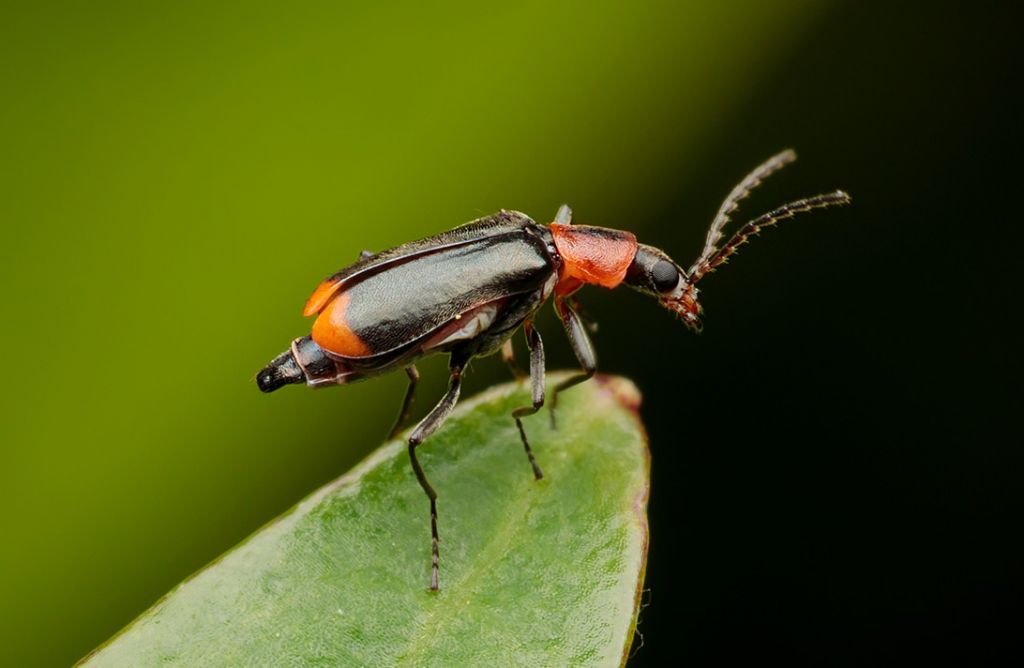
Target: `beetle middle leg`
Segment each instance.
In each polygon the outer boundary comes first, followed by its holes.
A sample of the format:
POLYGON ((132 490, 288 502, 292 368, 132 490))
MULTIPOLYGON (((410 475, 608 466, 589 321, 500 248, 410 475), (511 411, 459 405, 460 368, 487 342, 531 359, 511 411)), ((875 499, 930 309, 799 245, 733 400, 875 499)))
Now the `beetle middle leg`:
POLYGON ((436 492, 427 480, 423 470, 416 456, 415 449, 419 445, 441 426, 450 414, 458 400, 461 388, 462 374, 466 360, 460 358, 457 362, 454 356, 450 367, 451 376, 447 392, 433 409, 415 428, 408 439, 408 450, 412 467, 419 483, 430 500, 431 530, 431 552, 432 566, 429 590, 436 592, 439 588, 439 540, 437 526, 436 492))
POLYGON ((534 414, 543 406, 545 397, 545 372, 544 351, 541 337, 531 323, 528 322, 523 326, 531 353, 530 374, 532 394, 532 405, 515 409, 512 414, 516 422, 524 448, 537 480, 543 479, 543 474, 537 463, 527 438, 522 422, 523 417, 534 414))
POLYGON ((559 393, 590 378, 595 374, 597 365, 596 354, 583 322, 574 309, 563 299, 555 298, 555 307, 562 321, 574 352, 582 368, 581 373, 570 377, 557 384, 552 395, 549 409, 552 427, 556 428, 556 413, 557 401, 559 393))
POLYGON ((393 427, 389 433, 387 439, 389 441, 395 438, 404 426, 409 416, 411 410, 411 406, 414 400, 415 390, 420 377, 415 365, 411 365, 405 369, 409 380, 409 384, 399 413, 393 427))

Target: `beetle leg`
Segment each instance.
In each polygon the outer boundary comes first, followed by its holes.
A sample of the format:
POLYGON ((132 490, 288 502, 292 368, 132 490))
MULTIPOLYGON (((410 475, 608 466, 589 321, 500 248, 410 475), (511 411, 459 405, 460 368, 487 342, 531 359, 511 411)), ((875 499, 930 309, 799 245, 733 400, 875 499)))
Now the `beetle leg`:
POLYGON ((554 304, 566 330, 572 348, 582 368, 582 372, 567 379, 557 384, 552 395, 549 409, 552 427, 556 428, 556 421, 555 412, 559 393, 592 377, 596 371, 597 360, 595 352, 585 327, 580 318, 573 308, 562 299, 556 298, 554 304))
POLYGON ((419 374, 414 364, 404 369, 409 379, 409 384, 397 419, 387 438, 389 441, 395 438, 402 429, 408 419, 414 399, 415 389, 419 380, 419 374))
POLYGON ((578 299, 574 297, 569 297, 567 300, 569 304, 579 317, 585 326, 588 332, 592 334, 596 333, 599 329, 599 325, 587 312, 581 305, 578 299))
POLYGON ((532 325, 528 323, 524 327, 528 345, 531 351, 530 375, 532 392, 532 406, 518 408, 513 411, 512 415, 516 422, 524 448, 537 480, 543 479, 543 474, 536 461, 528 441, 521 418, 526 416, 535 414, 543 406, 545 397, 545 369, 543 344, 540 335, 532 325))
POLYGON ((462 382, 461 378, 464 364, 451 365, 451 377, 448 390, 436 406, 415 428, 408 439, 408 449, 412 467, 419 483, 430 500, 431 530, 431 547, 432 567, 430 585, 429 589, 436 592, 439 588, 439 541, 437 527, 436 492, 428 482, 415 454, 415 448, 441 426, 452 411, 459 397, 462 382))
POLYGON ((501 355, 503 360, 516 380, 519 380, 525 377, 526 375, 518 366, 514 358, 513 344, 510 338, 503 343, 501 349, 501 355))
POLYGON ((564 204, 559 207, 554 221, 556 224, 567 225, 572 225, 572 209, 566 204, 564 204))

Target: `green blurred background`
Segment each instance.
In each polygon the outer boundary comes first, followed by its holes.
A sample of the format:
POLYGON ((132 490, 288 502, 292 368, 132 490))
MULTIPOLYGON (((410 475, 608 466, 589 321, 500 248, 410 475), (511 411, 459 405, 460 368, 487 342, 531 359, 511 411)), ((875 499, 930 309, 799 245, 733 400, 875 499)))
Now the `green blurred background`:
MULTIPOLYGON (((394 3, 29 3, 0 9, 0 260, 6 381, 0 397, 0 624, 5 666, 68 665, 114 633, 171 587, 368 453, 388 429, 405 381, 395 376, 348 389, 259 394, 253 373, 308 327, 300 308, 317 281, 358 257, 508 207, 547 221, 563 201, 573 204, 577 222, 627 228, 689 264, 722 197, 747 170, 780 148, 795 146, 803 159, 758 192, 743 209, 752 215, 790 198, 843 186, 856 206, 794 223, 759 240, 703 287, 707 328, 698 338, 639 295, 589 291, 582 299, 602 327, 595 339, 603 370, 633 376, 643 391, 654 456, 649 594, 635 665, 658 665, 670 657, 698 665, 733 659, 835 664, 950 658, 975 664, 1021 646, 1013 616, 1021 611, 1019 429, 1008 431, 1009 416, 1020 409, 1019 260, 1020 91, 1010 7, 751 0, 722 3, 512 3, 502 5, 394 3)), ((542 320, 551 367, 569 366, 573 359, 553 317, 542 320)), ((420 412, 445 382, 443 359, 425 364, 420 412)), ((499 362, 474 365, 470 392, 506 378, 499 362)))

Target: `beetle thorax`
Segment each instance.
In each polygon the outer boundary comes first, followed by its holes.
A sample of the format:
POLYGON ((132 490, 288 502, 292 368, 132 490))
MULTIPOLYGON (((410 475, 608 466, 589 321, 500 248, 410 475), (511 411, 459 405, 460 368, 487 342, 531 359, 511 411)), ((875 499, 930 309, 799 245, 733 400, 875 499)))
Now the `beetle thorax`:
POLYGON ((637 251, 637 242, 633 233, 605 228, 551 223, 549 228, 562 261, 559 277, 561 281, 572 281, 582 284, 592 284, 613 289, 622 282, 637 251))

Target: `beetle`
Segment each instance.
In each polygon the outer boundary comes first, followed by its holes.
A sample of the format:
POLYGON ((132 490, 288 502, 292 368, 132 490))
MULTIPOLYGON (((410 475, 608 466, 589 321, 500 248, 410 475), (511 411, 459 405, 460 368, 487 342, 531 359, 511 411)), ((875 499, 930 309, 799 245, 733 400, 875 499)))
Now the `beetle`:
POLYGON ((563 204, 552 223, 542 226, 523 213, 504 210, 437 235, 376 253, 362 252, 358 261, 323 280, 306 302, 304 316, 316 316, 310 335, 300 337, 256 375, 259 389, 268 393, 288 384, 304 383, 313 388, 347 384, 403 369, 410 381, 390 438, 397 436, 407 420, 419 376, 415 362, 433 353, 449 353, 450 380, 445 395, 407 436, 408 453, 415 476, 429 500, 431 532, 431 591, 439 589, 439 560, 436 494, 417 458, 416 449, 445 422, 459 399, 464 371, 471 359, 500 352, 513 369, 511 337, 522 326, 530 353, 531 404, 511 412, 535 479, 543 477, 523 425, 523 418, 536 413, 545 403, 544 344, 532 321, 539 308, 551 298, 581 369, 555 386, 549 407, 553 419, 559 393, 595 375, 597 358, 573 295, 586 284, 612 288, 623 285, 655 297, 696 333, 701 329, 697 282, 728 260, 751 236, 796 214, 851 201, 842 190, 793 201, 749 221, 719 248, 723 230, 740 203, 763 179, 795 160, 795 153, 788 149, 768 159, 745 177, 726 197, 709 228, 701 255, 686 271, 658 248, 642 244, 628 231, 572 224, 572 211, 563 204))

